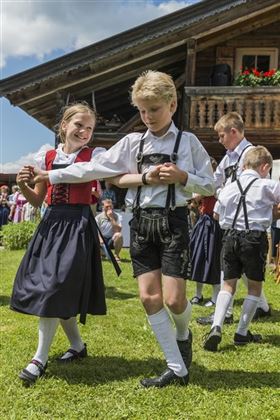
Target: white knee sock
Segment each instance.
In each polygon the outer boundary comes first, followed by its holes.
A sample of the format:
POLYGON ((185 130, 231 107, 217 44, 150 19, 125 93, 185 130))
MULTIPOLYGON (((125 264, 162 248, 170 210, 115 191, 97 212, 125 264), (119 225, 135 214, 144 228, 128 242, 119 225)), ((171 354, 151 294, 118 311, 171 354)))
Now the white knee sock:
POLYGON ((220 290, 220 284, 214 284, 216 285, 212 285, 212 296, 211 298, 212 302, 216 303, 218 294, 220 290))
POLYGON ((196 295, 199 299, 200 298, 202 297, 203 283, 197 282, 196 283, 196 295))
MULTIPOLYGON (((84 344, 81 338, 77 322, 76 317, 73 317, 66 320, 60 319, 60 323, 69 341, 71 349, 72 349, 78 352, 82 351, 84 347, 84 344)), ((66 358, 72 356, 72 354, 66 352, 63 356, 62 358, 66 358)))
POLYGON ((157 313, 152 315, 148 315, 148 320, 160 346, 163 352, 168 366, 176 375, 181 377, 187 375, 187 370, 184 363, 176 341, 175 332, 173 327, 169 316, 167 310, 164 308, 157 313))
POLYGON ((227 311, 228 307, 232 301, 232 297, 231 293, 227 292, 228 291, 221 290, 218 295, 215 310, 213 323, 211 328, 215 326, 220 326, 218 327, 222 328, 227 311))
MULTIPOLYGON (((263 290, 263 288, 260 296, 257 307, 263 309, 266 313, 269 309, 269 306, 263 290)), ((248 289, 248 279, 246 275, 244 273, 242 276, 242 279, 247 289, 248 289)))
MULTIPOLYGON (((227 318, 228 317, 232 315, 233 313, 233 308, 234 296, 236 295, 232 295, 231 301, 228 306, 226 313, 227 318)), ((224 273, 225 272, 221 271, 221 284, 220 289, 222 290, 224 282, 224 273)))
POLYGON ((265 295, 263 290, 262 290, 259 300, 257 307, 262 309, 266 312, 269 311, 269 306, 265 295))
POLYGON ((191 318, 192 310, 192 306, 190 302, 188 302, 185 311, 180 314, 174 314, 174 313, 170 311, 170 313, 174 321, 176 328, 176 339, 182 341, 184 341, 188 339, 189 335, 189 323, 191 318))
MULTIPOLYGON (((33 358, 45 365, 48 359, 48 355, 50 347, 52 343, 58 324, 58 318, 46 318, 40 317, 39 322, 39 340, 37 350, 33 358)), ((31 363, 25 368, 30 372, 35 375, 39 375, 39 370, 37 366, 31 363)))
POLYGON ((248 327, 253 317, 255 312, 258 305, 259 297, 251 295, 248 295, 244 300, 240 317, 239 324, 237 329, 237 333, 246 336, 248 331, 248 327))

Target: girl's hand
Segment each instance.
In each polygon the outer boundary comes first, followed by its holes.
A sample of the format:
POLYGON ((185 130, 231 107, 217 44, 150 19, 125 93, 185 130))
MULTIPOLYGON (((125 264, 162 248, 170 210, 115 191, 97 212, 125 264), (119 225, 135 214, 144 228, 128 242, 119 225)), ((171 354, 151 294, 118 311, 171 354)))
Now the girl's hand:
POLYGON ((32 183, 36 184, 42 182, 48 182, 49 180, 48 171, 42 170, 36 167, 34 168, 33 169, 33 176, 32 183))
POLYGON ((185 185, 187 181, 188 177, 188 173, 178 168, 179 167, 174 164, 169 162, 162 165, 161 165, 159 173, 159 177, 161 181, 161 183, 166 184, 173 184, 180 183, 183 185, 185 185))
POLYGON ((33 166, 24 166, 18 173, 16 179, 16 181, 20 188, 24 187, 26 184, 27 183, 31 183, 34 176, 34 170, 33 166))

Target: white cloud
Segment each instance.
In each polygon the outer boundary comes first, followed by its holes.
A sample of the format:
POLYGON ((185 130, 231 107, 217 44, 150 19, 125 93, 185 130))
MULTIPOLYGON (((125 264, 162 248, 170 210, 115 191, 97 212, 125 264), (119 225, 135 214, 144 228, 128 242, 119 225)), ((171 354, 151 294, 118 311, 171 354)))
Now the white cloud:
POLYGON ((30 153, 24 156, 20 157, 17 161, 13 162, 10 162, 3 164, 0 165, 0 173, 9 174, 13 174, 18 173, 19 170, 25 165, 32 165, 36 166, 36 162, 34 158, 37 154, 45 152, 48 150, 53 149, 53 146, 49 144, 46 144, 42 145, 38 151, 39 152, 30 153))
POLYGON ((1 37, 1 61, 0 66, 4 66, 8 58, 35 56, 42 61, 46 55, 57 50, 68 52, 85 46, 126 30, 179 9, 197 1, 170 0, 154 3, 150 0, 144 1, 117 0, 107 1, 86 1, 82 0, 66 1, 16 1, 7 1, 2 3, 2 13, 1 22, 2 26, 1 37))

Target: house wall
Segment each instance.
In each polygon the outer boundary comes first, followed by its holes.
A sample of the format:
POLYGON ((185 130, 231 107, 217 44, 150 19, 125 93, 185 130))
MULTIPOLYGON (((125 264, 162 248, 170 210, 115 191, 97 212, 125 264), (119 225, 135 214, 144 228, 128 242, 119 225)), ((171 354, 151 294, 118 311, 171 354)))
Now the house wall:
POLYGON ((195 86, 207 86, 211 85, 210 78, 214 64, 230 64, 232 76, 234 73, 236 48, 278 48, 278 68, 280 68, 280 33, 279 29, 280 25, 280 20, 275 23, 236 37, 224 43, 199 52, 196 57, 196 71, 195 86))

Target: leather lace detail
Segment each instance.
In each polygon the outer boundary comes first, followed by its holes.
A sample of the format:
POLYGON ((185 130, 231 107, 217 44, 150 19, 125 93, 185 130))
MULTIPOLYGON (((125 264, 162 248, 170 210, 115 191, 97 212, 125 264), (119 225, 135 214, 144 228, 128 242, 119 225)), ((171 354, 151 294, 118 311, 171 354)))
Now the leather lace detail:
POLYGON ((51 197, 51 200, 52 204, 68 204, 69 202, 69 185, 65 184, 57 184, 53 186, 51 197))

